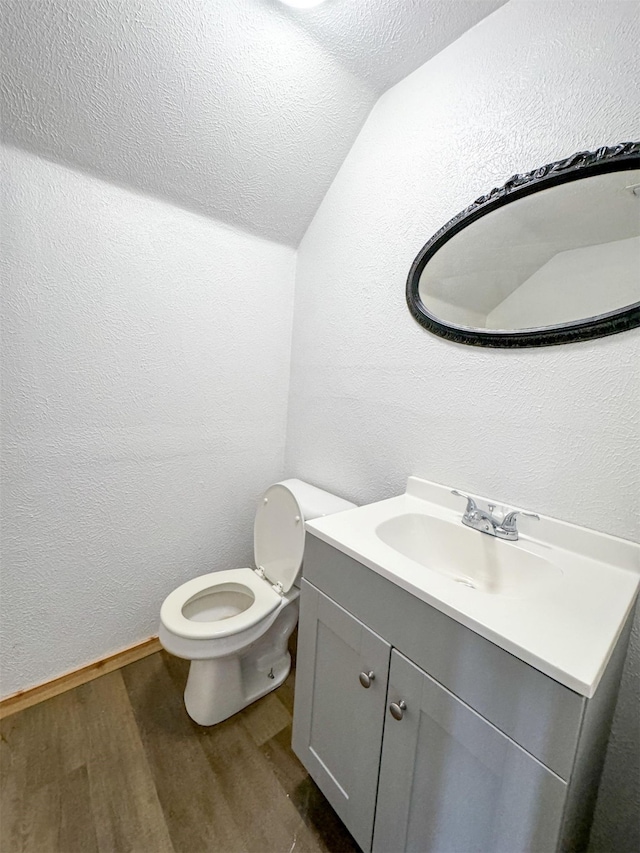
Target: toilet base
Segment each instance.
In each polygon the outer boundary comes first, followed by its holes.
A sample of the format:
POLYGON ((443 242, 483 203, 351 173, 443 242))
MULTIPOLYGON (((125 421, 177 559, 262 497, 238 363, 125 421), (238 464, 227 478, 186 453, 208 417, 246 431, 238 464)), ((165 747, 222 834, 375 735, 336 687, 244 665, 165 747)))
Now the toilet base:
POLYGON ((211 726, 223 721, 281 685, 289 674, 291 667, 291 656, 287 648, 288 640, 298 620, 298 601, 294 600, 285 607, 265 635, 241 653, 224 658, 192 660, 184 695, 185 706, 190 717, 197 723, 204 726, 211 726))
POLYGON ((211 726, 223 721, 281 685, 289 674, 291 667, 291 655, 287 652, 286 659, 266 672, 259 672, 253 669, 243 679, 242 672, 242 661, 238 658, 192 661, 184 695, 185 706, 188 714, 195 722, 203 726, 211 726))

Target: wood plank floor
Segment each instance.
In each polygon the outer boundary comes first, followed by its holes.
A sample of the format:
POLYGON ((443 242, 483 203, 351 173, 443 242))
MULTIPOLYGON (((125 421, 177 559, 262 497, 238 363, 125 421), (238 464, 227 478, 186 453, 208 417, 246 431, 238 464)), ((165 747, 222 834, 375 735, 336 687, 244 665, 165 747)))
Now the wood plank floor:
POLYGON ((189 664, 160 652, 7 718, 0 725, 0 853, 356 853, 360 850, 290 749, 293 696, 292 675, 280 688, 224 723, 207 729, 196 725, 185 713, 182 696, 189 664))

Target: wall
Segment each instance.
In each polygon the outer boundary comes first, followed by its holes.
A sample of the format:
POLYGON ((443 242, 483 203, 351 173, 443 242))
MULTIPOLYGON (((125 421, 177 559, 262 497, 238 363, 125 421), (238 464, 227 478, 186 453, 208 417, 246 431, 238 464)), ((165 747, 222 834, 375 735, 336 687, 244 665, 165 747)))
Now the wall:
POLYGON ((5 149, 3 183, 3 460, 2 695, 30 686, 156 633, 159 609, 164 596, 184 580, 207 571, 248 564, 252 554, 252 516, 261 489, 282 476, 295 257, 291 249, 253 237, 159 201, 140 196, 13 149, 5 149))
MULTIPOLYGON (((361 503, 400 493, 410 473, 628 538, 640 537, 638 429, 639 331, 569 346, 516 351, 485 350, 452 344, 429 334, 412 320, 405 303, 404 286, 411 262, 428 237, 469 202, 513 174, 582 150, 637 137, 640 106, 635 95, 639 68, 637 4, 624 2, 525 2, 511 1, 380 98, 302 241, 298 256, 286 470, 361 503)), ((636 701, 634 694, 640 648, 636 630, 619 703, 594 836, 601 849, 624 851, 640 846, 632 805, 638 795, 636 701)))

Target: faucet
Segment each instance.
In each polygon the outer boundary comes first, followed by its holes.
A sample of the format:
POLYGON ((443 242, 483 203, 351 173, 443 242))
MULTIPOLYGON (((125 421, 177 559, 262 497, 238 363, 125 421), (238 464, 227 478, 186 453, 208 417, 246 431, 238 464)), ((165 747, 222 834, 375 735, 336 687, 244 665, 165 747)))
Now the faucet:
POLYGON ((452 494, 462 497, 467 500, 467 505, 462 518, 462 523, 471 528, 495 537, 511 541, 518 541, 519 533, 517 526, 517 516, 521 515, 540 520, 537 514, 520 510, 510 510, 503 517, 494 516, 495 504, 487 504, 487 510, 481 508, 473 498, 456 490, 452 490, 452 494))

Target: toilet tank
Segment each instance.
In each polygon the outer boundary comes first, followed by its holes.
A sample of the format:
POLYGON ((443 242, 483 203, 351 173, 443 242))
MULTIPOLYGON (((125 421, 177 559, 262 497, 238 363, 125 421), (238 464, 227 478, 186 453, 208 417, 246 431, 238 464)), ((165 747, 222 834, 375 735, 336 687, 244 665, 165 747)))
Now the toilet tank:
POLYGON ((277 484, 287 488, 296 500, 302 512, 305 521, 354 508, 358 505, 298 479, 292 479, 281 481, 277 484))
POLYGON ((263 569, 271 583, 280 583, 285 593, 294 585, 298 585, 304 550, 305 532, 304 524, 307 520, 355 508, 355 504, 298 479, 289 479, 270 486, 265 493, 256 512, 254 527, 254 554, 256 566, 263 569))

